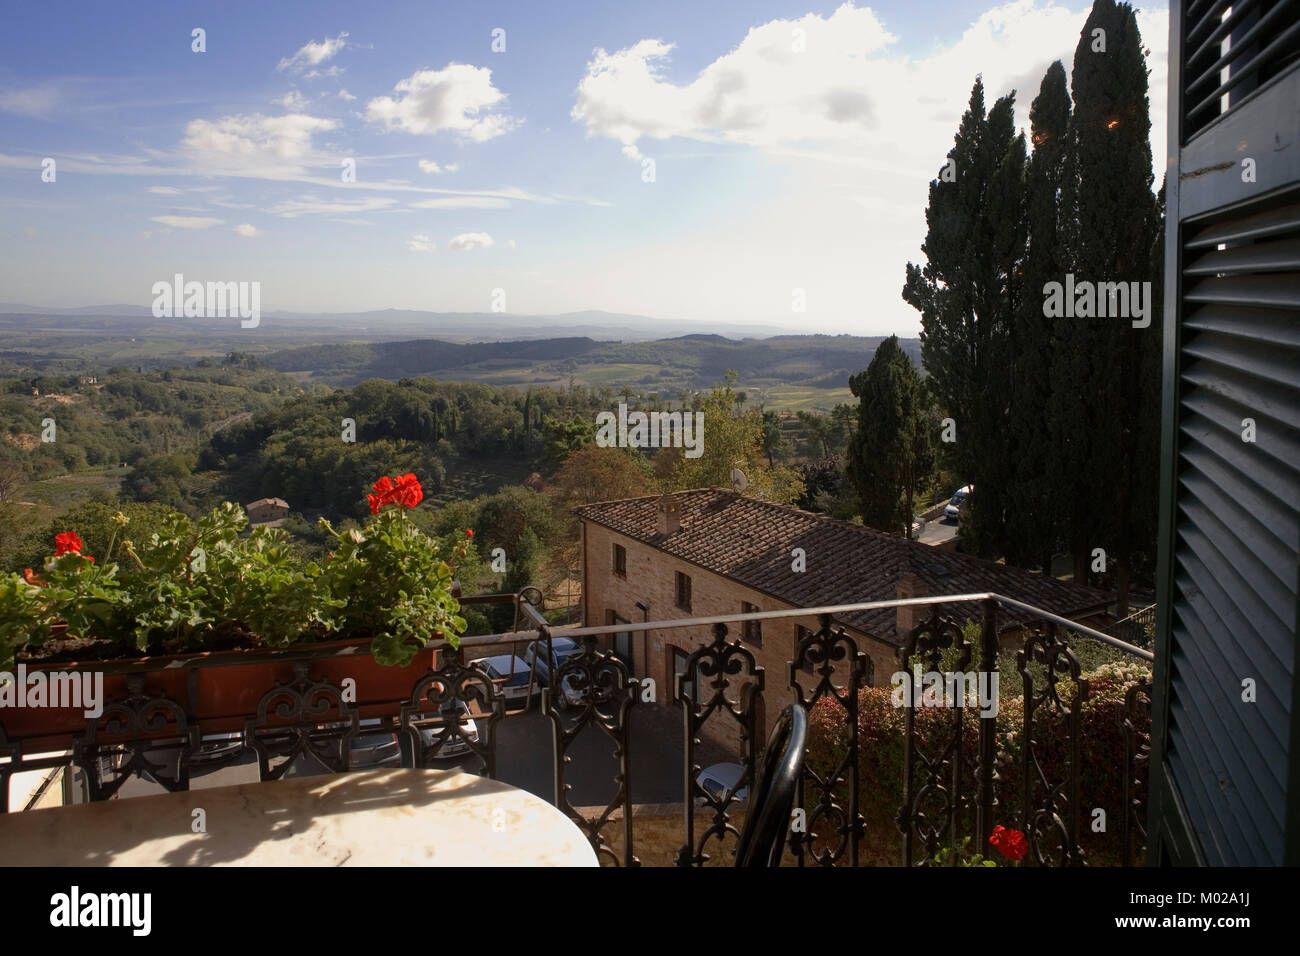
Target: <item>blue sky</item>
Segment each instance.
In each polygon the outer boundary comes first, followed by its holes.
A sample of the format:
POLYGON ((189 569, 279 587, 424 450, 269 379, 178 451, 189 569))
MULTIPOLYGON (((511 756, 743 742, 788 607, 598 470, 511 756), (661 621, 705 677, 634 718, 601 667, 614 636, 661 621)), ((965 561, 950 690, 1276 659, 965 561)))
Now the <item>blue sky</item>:
MULTIPOLYGON (((499 288, 509 311, 533 315, 597 308, 715 324, 743 321, 789 331, 916 334, 918 318, 899 296, 906 261, 920 258, 926 185, 941 166, 975 75, 982 72, 992 96, 1016 86, 1021 125, 1045 67, 1058 56, 1068 64, 1089 4, 1078 2, 684 3, 390 3, 50 4, 11 6, 0 43, 0 300, 65 307, 110 302, 150 303, 152 283, 181 271, 189 280, 260 280, 263 311, 346 311, 391 308, 487 312, 499 288), (206 53, 191 50, 195 27, 205 29, 206 53), (46 157, 56 160, 55 182, 40 179, 46 157), (343 182, 341 163, 356 163, 356 182, 343 182), (492 50, 495 29, 504 30, 504 51, 492 50), (799 289, 807 311, 793 311, 799 289)), ((1156 182, 1162 174, 1166 12, 1139 6, 1144 41, 1151 49, 1156 182)))

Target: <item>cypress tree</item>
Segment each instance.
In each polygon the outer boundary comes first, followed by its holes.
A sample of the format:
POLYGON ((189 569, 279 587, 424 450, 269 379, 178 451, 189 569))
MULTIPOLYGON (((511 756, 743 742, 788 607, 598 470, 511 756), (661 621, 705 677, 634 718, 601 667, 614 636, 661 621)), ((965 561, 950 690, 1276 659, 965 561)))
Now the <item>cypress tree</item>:
POLYGON ((857 492, 863 524, 910 537, 916 489, 930 469, 930 449, 927 392, 916 368, 898 343, 897 336, 890 336, 879 345, 866 371, 850 377, 850 389, 859 400, 858 425, 849 444, 846 470, 857 492))
POLYGON ((996 554, 1002 545, 1006 518, 1005 469, 1006 384, 1001 373, 1008 358, 1007 338, 1013 306, 1020 289, 1018 262, 1023 250, 1022 181, 1025 153, 1024 139, 1014 135, 1014 93, 998 99, 986 115, 982 79, 977 79, 943 171, 930 183, 924 268, 908 263, 902 297, 922 314, 922 358, 937 400, 956 425, 956 443, 948 450, 965 482, 975 486, 970 499, 971 520, 962 530, 965 546, 982 554, 996 554))
MULTIPOLYGON (((1155 502, 1143 500, 1149 483, 1141 472, 1158 467, 1146 437, 1151 431, 1148 417, 1158 418, 1158 382, 1150 377, 1151 354, 1159 348, 1159 322, 1154 303, 1149 302, 1151 324, 1135 329, 1127 317, 1057 318, 1058 343, 1053 371, 1056 387, 1048 415, 1057 452, 1056 493, 1066 510, 1065 540, 1074 556, 1076 581, 1086 581, 1094 548, 1104 547, 1121 593, 1126 592, 1131 557, 1145 545, 1146 529, 1133 520, 1140 513, 1148 523, 1155 510, 1155 502)), ((1067 261, 1076 282, 1150 283, 1150 247, 1156 216, 1149 139, 1150 127, 1146 61, 1132 7, 1112 0, 1096 0, 1076 46, 1072 79, 1074 110, 1070 120, 1063 197, 1067 261)))
POLYGON ((1029 113, 1033 153, 1026 168, 1025 185, 1027 244, 1023 264, 1024 294, 1016 306, 1010 339, 1012 353, 1008 434, 1010 471, 1009 494, 1016 506, 1008 510, 1007 558, 1011 563, 1040 566, 1048 575, 1059 538, 1059 502, 1053 486, 1055 452, 1046 415, 1053 391, 1052 362, 1057 346, 1055 321, 1044 316, 1040 291, 1048 281, 1059 281, 1064 271, 1061 197, 1071 105, 1064 66, 1057 60, 1047 70, 1029 113))

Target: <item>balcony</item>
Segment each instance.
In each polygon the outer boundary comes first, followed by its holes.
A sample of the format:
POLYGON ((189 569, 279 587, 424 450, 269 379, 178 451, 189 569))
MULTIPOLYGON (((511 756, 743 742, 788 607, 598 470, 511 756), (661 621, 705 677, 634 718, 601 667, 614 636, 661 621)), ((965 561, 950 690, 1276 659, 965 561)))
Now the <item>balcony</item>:
POLYGON ((543 795, 579 826, 604 865, 728 865, 747 807, 739 795, 753 783, 763 743, 763 718, 794 702, 808 709, 811 729, 784 863, 802 866, 958 865, 991 855, 987 839, 997 825, 1023 831, 1028 847, 1021 866, 1135 865, 1143 862, 1152 652, 1000 594, 977 593, 588 627, 552 627, 541 613, 539 592, 531 590, 463 599, 464 604, 512 603, 516 623, 510 632, 430 643, 411 668, 377 668, 360 645, 302 646, 266 653, 247 672, 243 710, 214 712, 199 690, 204 669, 239 666, 206 654, 166 662, 70 665, 118 678, 124 692, 109 696, 101 716, 72 731, 50 725, 0 733, 0 794, 5 812, 21 812, 52 793, 51 782, 61 773, 66 799, 98 801, 121 797, 129 780, 146 780, 168 791, 184 790, 240 762, 260 780, 276 780, 305 758, 334 773, 358 767, 356 740, 379 733, 404 737, 404 764, 425 768, 444 766, 451 754, 485 777, 501 778, 503 765, 543 750, 511 730, 548 723, 552 784, 543 795), (909 606, 920 608, 917 623, 897 651, 897 674, 872 674, 871 658, 834 623, 836 614, 909 606), (711 638, 691 652, 669 689, 636 677, 611 646, 616 633, 644 642, 655 634, 707 628, 711 638), (816 614, 821 627, 803 632, 783 673, 765 673, 740 638, 746 622, 804 618, 816 614), (527 670, 528 693, 507 695, 514 675, 485 667, 479 659, 502 654, 522 658, 533 641, 548 649, 561 637, 579 645, 543 682, 527 670), (721 752, 741 768, 726 788, 701 784, 701 766, 721 752), (9 802, 13 779, 44 780, 35 799, 9 802), (634 801, 633 781, 653 783, 670 800, 634 801), (342 673, 385 672, 379 683, 359 678, 351 694, 342 673), (681 751, 664 749, 664 728, 672 728, 681 751), (581 782, 582 771, 602 777, 602 787, 581 782))

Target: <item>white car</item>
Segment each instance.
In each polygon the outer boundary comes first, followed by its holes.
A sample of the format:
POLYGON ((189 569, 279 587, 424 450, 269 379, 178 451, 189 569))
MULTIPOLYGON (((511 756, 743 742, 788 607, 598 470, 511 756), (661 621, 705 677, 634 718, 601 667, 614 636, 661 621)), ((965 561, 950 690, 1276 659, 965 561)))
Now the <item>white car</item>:
POLYGON ((411 718, 411 726, 417 730, 423 749, 433 748, 438 736, 446 733, 441 749, 431 755, 433 759, 452 759, 471 752, 470 742, 478 743, 479 734, 475 721, 469 717, 469 707, 465 701, 458 700, 445 706, 442 714, 411 718), (451 722, 458 722, 460 727, 459 735, 447 728, 451 722))
POLYGON ((748 795, 747 787, 742 787, 732 795, 732 791, 745 773, 743 766, 737 763, 724 762, 715 764, 701 770, 697 778, 698 783, 717 803, 725 803, 729 795, 733 796, 738 800, 746 800, 748 795))
POLYGON ((957 490, 944 510, 944 518, 954 521, 958 521, 961 513, 961 509, 966 498, 973 490, 973 485, 966 485, 957 490))
POLYGON ((498 687, 507 702, 529 702, 531 698, 531 691, 539 688, 528 663, 519 658, 508 654, 482 659, 476 661, 494 681, 499 681, 498 687))

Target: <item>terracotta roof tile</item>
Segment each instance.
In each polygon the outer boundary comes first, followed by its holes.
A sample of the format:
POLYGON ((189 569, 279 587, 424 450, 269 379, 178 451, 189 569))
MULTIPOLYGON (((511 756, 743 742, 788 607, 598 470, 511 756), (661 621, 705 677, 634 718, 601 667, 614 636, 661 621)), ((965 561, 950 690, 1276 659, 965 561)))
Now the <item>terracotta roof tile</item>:
MULTIPOLYGON (((1094 611, 1111 603, 1106 593, 964 554, 942 550, 854 524, 755 499, 727 489, 703 489, 672 494, 680 508, 680 529, 669 536, 658 533, 657 495, 592 504, 573 509, 576 515, 797 607, 894 599, 898 580, 909 571, 917 577, 923 594, 936 595, 994 591, 1068 618, 1094 611), (807 572, 791 571, 793 548, 803 548, 807 557, 807 572)), ((843 615, 842 622, 890 643, 899 643, 894 609, 884 610, 843 615)), ((942 610, 978 619, 978 607, 951 604, 942 610)), ((1023 615, 1002 610, 998 617, 1005 622, 1023 620, 1023 615)))

